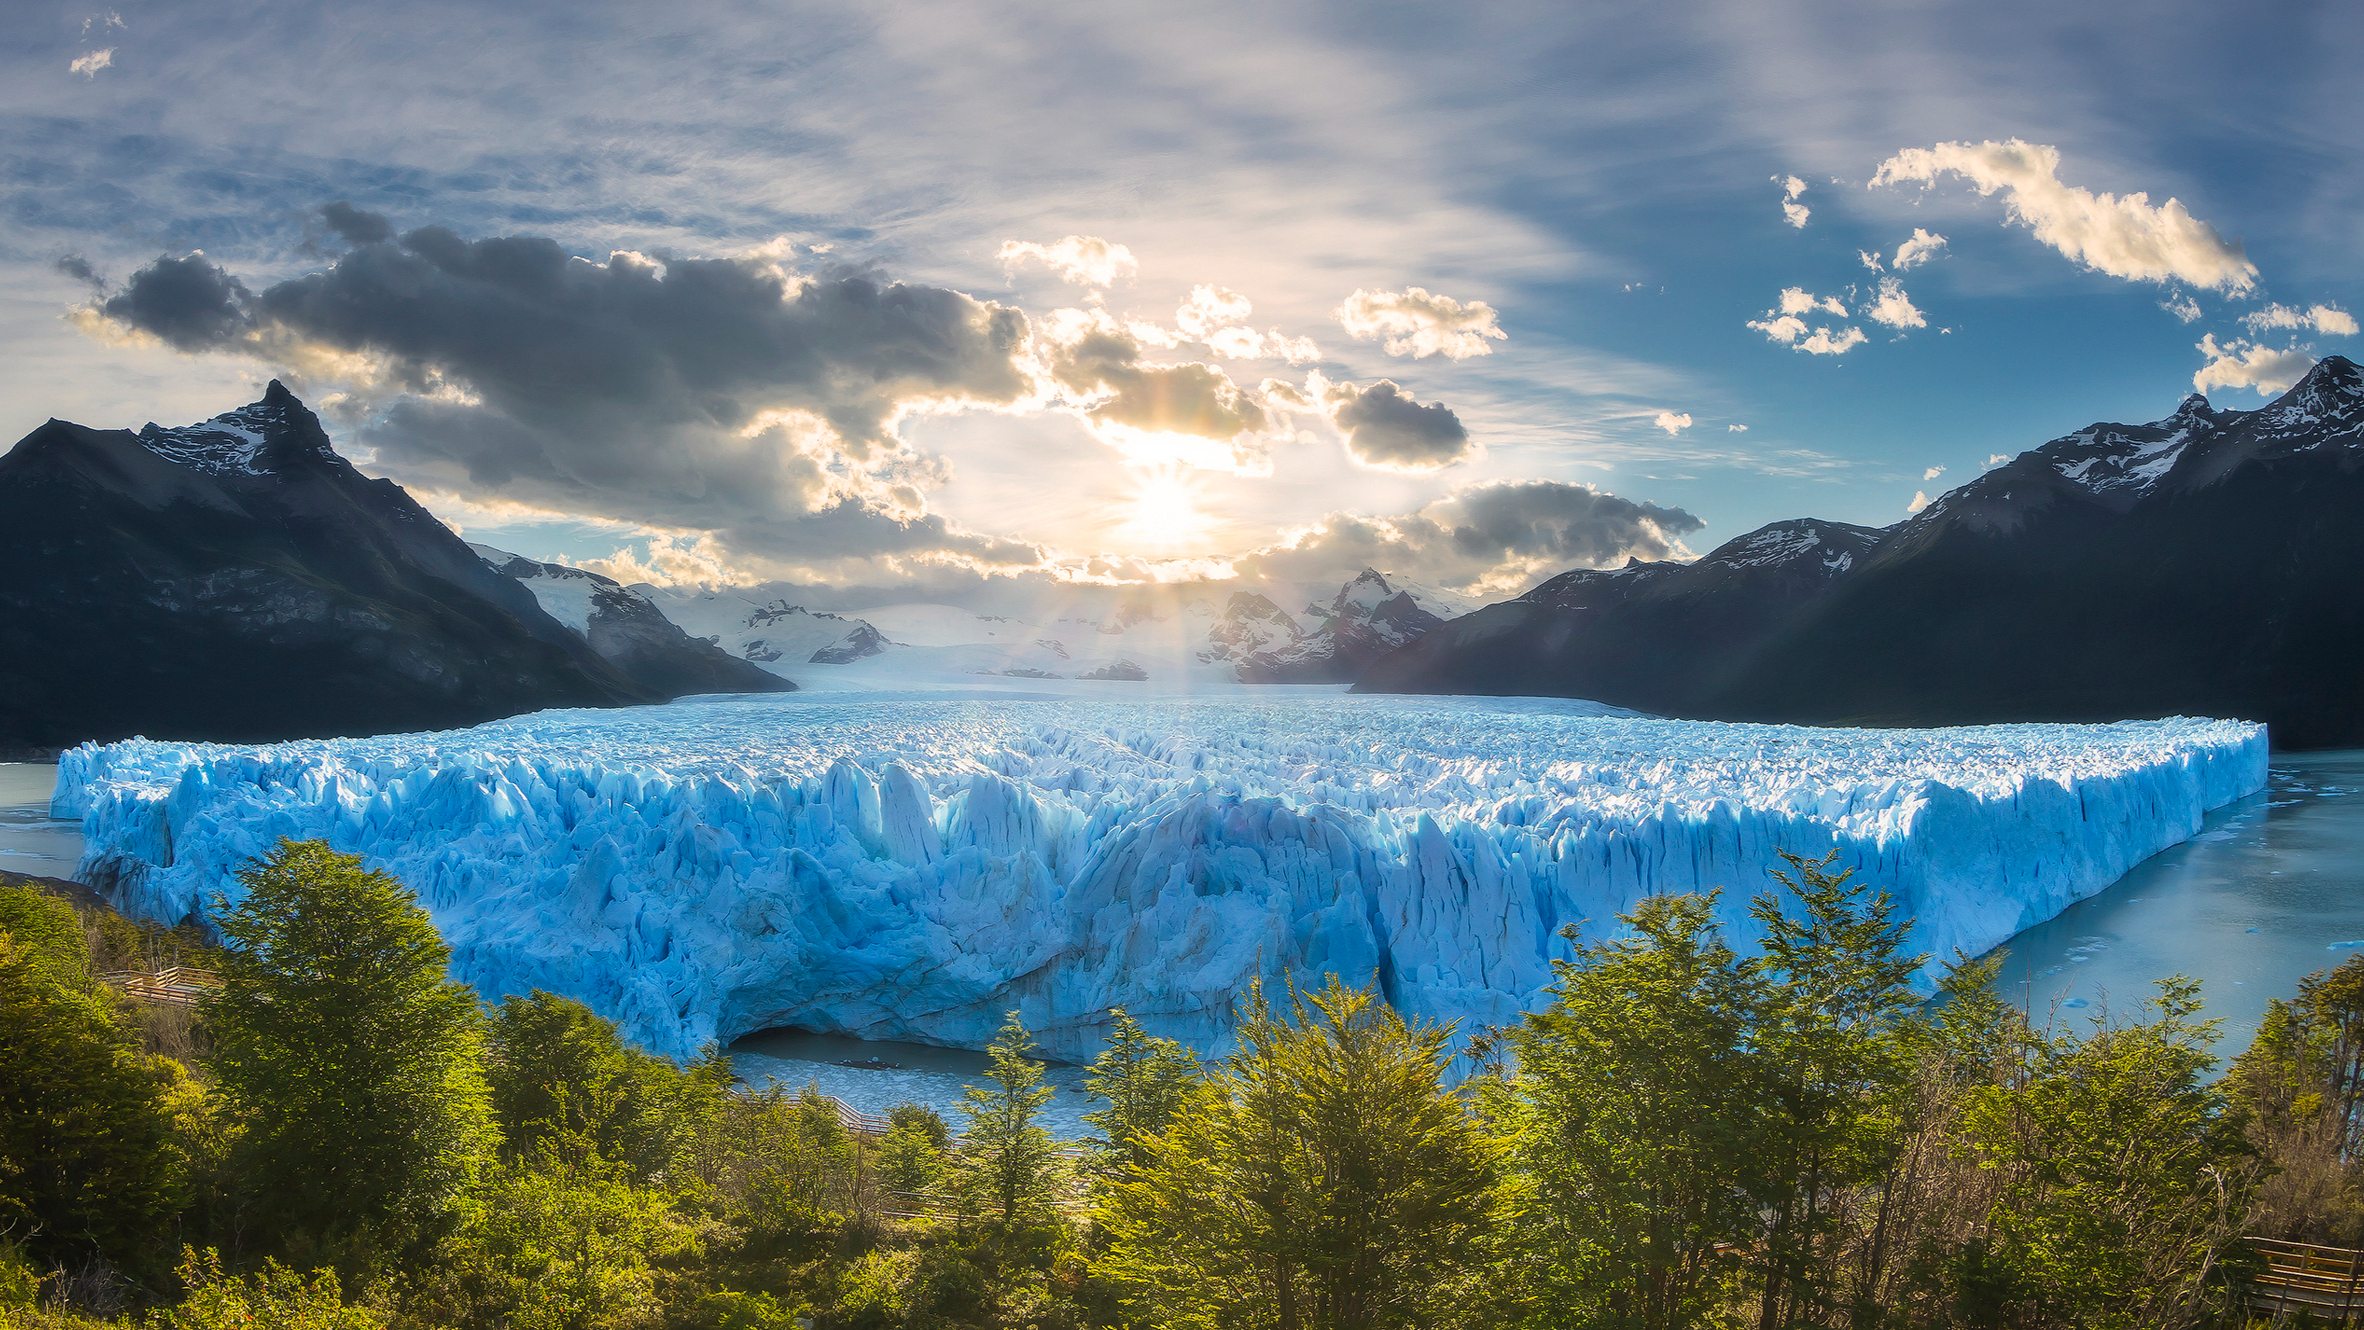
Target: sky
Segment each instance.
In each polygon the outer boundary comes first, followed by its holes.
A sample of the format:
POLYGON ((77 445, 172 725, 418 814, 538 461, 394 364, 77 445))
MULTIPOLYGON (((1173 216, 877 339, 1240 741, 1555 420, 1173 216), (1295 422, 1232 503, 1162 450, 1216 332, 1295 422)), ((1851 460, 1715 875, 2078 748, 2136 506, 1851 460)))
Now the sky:
POLYGON ((2153 421, 2198 387, 2220 406, 2259 406, 2321 355, 2357 353, 2364 194, 2357 81, 2364 12, 2343 4, 1349 5, 293 4, 17 5, 0 69, 0 429, 16 438, 52 416, 106 428, 199 421, 286 380, 363 470, 393 478, 471 539, 655 583, 787 582, 851 600, 973 596, 980 588, 1239 578, 1340 581, 1365 565, 1485 600, 1568 568, 1697 555, 1770 521, 1806 515, 1884 527, 1995 462, 2097 420, 2153 421))

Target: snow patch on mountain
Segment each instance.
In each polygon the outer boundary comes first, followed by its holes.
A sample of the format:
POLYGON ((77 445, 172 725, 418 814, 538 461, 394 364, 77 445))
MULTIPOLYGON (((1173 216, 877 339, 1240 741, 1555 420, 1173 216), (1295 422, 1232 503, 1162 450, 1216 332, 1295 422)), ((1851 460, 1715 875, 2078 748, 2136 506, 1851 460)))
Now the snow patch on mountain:
POLYGON ((172 921, 206 912, 237 866, 285 837, 319 837, 403 878, 453 946, 455 972, 488 996, 540 987, 582 998, 649 1046, 675 1056, 769 1026, 979 1047, 1014 1007, 1060 1058, 1089 1056, 1114 1005, 1205 1051, 1223 1047, 1248 979, 1374 978, 1399 1008, 1432 1019, 1500 1023, 1541 1002, 1568 925, 1587 941, 1614 935, 1616 916, 1652 892, 1725 889, 1721 917, 1743 946, 1758 935, 1745 910, 1777 848, 1813 855, 1835 847, 1914 920, 1908 946, 1936 957, 1983 950, 2113 882, 2135 862, 2196 832, 2206 811, 2261 788, 2267 754, 2262 727, 2200 720, 1879 731, 1617 719, 1591 703, 1262 693, 1145 704, 1087 698, 1123 685, 1065 681, 1058 699, 907 693, 713 697, 621 711, 552 711, 459 731, 245 747, 129 741, 65 754, 55 810, 82 820, 88 851, 79 873, 135 914, 172 921))

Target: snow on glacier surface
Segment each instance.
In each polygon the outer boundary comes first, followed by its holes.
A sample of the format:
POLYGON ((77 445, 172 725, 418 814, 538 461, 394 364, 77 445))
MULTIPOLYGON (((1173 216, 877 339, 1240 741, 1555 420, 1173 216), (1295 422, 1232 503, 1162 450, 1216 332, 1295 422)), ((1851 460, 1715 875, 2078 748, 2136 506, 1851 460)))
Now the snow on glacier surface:
POLYGON ((76 749, 61 759, 57 812, 84 819, 84 876, 139 914, 177 921, 237 888, 230 870, 285 837, 320 837, 398 875, 418 892, 454 951, 454 971, 489 996, 540 987, 582 998, 652 1048, 674 1055, 774 1026, 980 1048, 1015 1008, 1055 1057, 1088 1057, 1119 1005, 1156 1031, 1219 1050, 1247 979, 1376 978, 1399 1008, 1430 1019, 1497 1023, 1540 1003, 1567 925, 1596 940, 1647 893, 1725 888, 1720 909, 1735 940, 1757 936, 1745 910, 1779 847, 1815 857, 1834 847, 1915 918, 1910 947, 1939 958, 1984 950, 2112 883, 2136 862, 2198 830, 2205 812, 2261 789, 2267 760, 2263 727, 2209 719, 1877 731, 1666 721, 1565 701, 1347 696, 1324 688, 1118 701, 1123 685, 1072 685, 1043 694, 919 691, 694 698, 655 708, 545 711, 461 731, 241 747, 135 741, 76 749))

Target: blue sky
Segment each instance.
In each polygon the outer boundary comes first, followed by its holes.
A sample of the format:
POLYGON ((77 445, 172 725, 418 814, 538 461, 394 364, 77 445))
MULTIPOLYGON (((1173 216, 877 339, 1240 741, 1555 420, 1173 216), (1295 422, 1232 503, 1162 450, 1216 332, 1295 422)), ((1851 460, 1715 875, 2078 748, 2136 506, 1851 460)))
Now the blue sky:
POLYGON ((20 6, 0 85, 0 377, 13 437, 52 415, 107 427, 202 419, 287 376, 366 469, 396 477, 472 537, 638 575, 944 587, 979 576, 1138 578, 1225 571, 1316 580, 1365 562, 1492 595, 1575 564, 1703 550, 1767 521, 1808 514, 1882 526, 1985 464, 2096 420, 2163 417, 2213 361, 2212 400, 2246 407, 2317 355, 2354 352, 2364 193, 2355 134, 2364 15, 2346 5, 1606 6, 371 5, 20 6), (631 295, 515 303, 481 250, 408 242, 429 226, 454 238, 541 237, 631 295), (161 314, 157 261, 189 256, 238 284, 201 336, 161 314), (713 362, 774 346, 818 349, 813 367, 747 365, 712 383, 713 362), (459 283, 428 328, 402 292, 422 273, 459 283), (914 312, 889 328, 862 301, 899 282, 914 312), (340 200, 386 221, 329 226, 319 209, 340 200), (1897 249, 1918 230, 1945 240, 1899 271, 1897 249), (493 335, 470 291, 515 315, 493 335), (744 304, 804 299, 789 324, 744 304))

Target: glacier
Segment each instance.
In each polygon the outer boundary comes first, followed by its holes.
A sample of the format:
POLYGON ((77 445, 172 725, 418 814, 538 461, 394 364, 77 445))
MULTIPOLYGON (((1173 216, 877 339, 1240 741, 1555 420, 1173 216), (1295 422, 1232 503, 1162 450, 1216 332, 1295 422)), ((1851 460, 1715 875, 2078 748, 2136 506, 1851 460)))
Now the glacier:
POLYGON ((1652 892, 1719 890, 1727 934, 1745 948, 1759 937, 1746 909, 1779 848, 1814 857, 1834 848, 1913 918, 1909 949, 1938 958, 1983 951, 2109 885, 2140 860, 2195 833, 2207 812, 2263 788, 2268 750, 2263 727, 2218 719, 1869 731, 1670 721, 1564 700, 1346 695, 1327 687, 1150 697, 1132 685, 1062 681, 1044 691, 936 690, 693 697, 655 708, 545 711, 459 731, 243 746, 129 740, 63 754, 54 811, 84 825, 82 876, 133 914, 204 919, 239 892, 231 871, 284 838, 321 838, 403 878, 453 947, 453 972, 489 997, 540 987, 582 999, 651 1049, 677 1057, 769 1027, 979 1048, 1015 1008, 1054 1058, 1085 1059, 1100 1046, 1112 1006, 1207 1053, 1224 1049, 1247 980, 1375 979, 1396 1007, 1429 1020, 1498 1024, 1543 1001, 1552 959, 1619 930, 1618 915, 1652 892))

